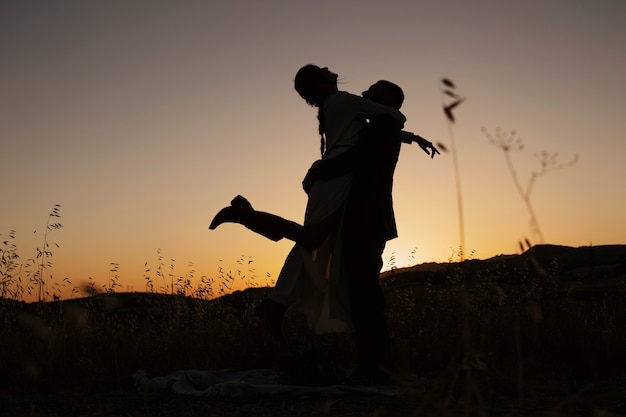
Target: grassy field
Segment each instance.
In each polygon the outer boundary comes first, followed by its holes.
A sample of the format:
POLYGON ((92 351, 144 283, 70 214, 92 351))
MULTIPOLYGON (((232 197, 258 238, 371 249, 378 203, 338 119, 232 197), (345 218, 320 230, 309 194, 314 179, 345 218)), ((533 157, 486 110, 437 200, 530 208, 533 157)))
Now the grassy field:
MULTIPOLYGON (((398 374, 415 374, 428 380, 427 392, 410 392, 395 397, 369 396, 287 398, 261 397, 245 399, 180 397, 169 393, 142 392, 133 386, 131 374, 141 368, 153 377, 184 369, 272 368, 282 360, 279 346, 265 333, 262 322, 253 314, 253 307, 270 292, 270 288, 255 288, 210 300, 151 293, 114 293, 61 301, 27 304, 3 298, 0 302, 1 344, 0 416, 148 416, 221 415, 304 416, 319 415, 342 416, 609 416, 626 415, 626 246, 568 248, 543 245, 520 255, 442 264, 427 264, 383 274, 382 282, 386 292, 394 358, 398 374)), ((349 364, 354 354, 349 340, 336 345, 332 354, 349 364)), ((296 317, 287 322, 287 332, 294 341, 303 334, 296 317)))

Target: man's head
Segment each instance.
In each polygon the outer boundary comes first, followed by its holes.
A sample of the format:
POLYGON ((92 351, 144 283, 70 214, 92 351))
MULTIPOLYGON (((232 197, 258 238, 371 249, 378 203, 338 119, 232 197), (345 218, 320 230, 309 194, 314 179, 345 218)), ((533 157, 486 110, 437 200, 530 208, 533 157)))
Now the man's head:
POLYGON ((403 104, 404 98, 404 94, 401 88, 397 85, 391 82, 385 80, 381 80, 370 86, 368 90, 364 91, 362 94, 363 97, 371 100, 383 105, 389 106, 399 110, 403 104))

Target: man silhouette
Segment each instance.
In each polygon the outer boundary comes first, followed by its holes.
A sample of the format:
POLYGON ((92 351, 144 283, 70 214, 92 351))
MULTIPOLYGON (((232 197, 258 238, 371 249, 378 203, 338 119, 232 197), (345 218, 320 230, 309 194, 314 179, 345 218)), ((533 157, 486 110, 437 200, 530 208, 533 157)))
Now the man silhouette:
MULTIPOLYGON (((391 357, 390 343, 385 311, 385 301, 379 278, 383 263, 382 254, 387 241, 397 237, 392 198, 393 178, 402 142, 409 143, 415 141, 432 158, 439 152, 430 142, 409 132, 401 132, 396 123, 385 116, 374 117, 360 132, 357 146, 337 157, 327 161, 319 161, 312 166, 302 184, 306 192, 316 180, 325 180, 352 172, 351 190, 346 205, 341 233, 342 243, 342 261, 345 273, 355 344, 357 349, 360 379, 372 383, 390 383, 391 357)), ((399 110, 404 100, 404 95, 400 87, 388 81, 381 80, 371 86, 361 96, 399 110)))

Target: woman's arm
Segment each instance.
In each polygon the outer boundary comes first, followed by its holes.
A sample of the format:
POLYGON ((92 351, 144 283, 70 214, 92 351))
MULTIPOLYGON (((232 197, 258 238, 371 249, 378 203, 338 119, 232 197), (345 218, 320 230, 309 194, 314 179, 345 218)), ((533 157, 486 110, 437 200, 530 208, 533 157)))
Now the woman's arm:
POLYGON ((440 154, 437 148, 429 141, 422 137, 411 132, 401 131, 401 141, 404 143, 409 143, 415 142, 425 151, 427 155, 431 156, 431 160, 436 154, 440 154))

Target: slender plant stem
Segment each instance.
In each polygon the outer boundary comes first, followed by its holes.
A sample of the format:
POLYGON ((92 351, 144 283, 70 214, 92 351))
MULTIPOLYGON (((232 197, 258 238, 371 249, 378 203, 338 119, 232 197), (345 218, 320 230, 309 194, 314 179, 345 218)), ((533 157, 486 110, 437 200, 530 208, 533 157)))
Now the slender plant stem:
POLYGON ((47 248, 47 237, 50 225, 51 216, 49 214, 47 221, 45 229, 44 234, 43 244, 41 254, 41 262, 39 265, 39 270, 38 301, 41 302, 45 293, 45 276, 44 278, 45 260, 47 251, 46 246, 47 248))
POLYGON ((530 199, 531 191, 534 184, 535 175, 533 175, 529 181, 525 191, 522 186, 514 166, 510 155, 510 151, 504 149, 505 158, 507 165, 513 179, 516 189, 522 198, 530 216, 530 223, 531 233, 533 233, 538 240, 539 243, 544 243, 544 238, 539 225, 538 220, 530 199))
POLYGON ((454 133, 450 122, 448 122, 448 127, 451 143, 451 150, 453 161, 455 176, 457 201, 458 215, 459 227, 460 241, 460 260, 463 261, 465 256, 465 244, 464 221, 462 197, 461 179, 454 133))

